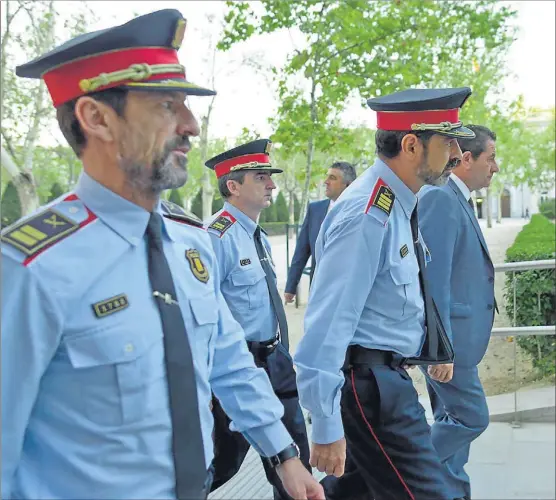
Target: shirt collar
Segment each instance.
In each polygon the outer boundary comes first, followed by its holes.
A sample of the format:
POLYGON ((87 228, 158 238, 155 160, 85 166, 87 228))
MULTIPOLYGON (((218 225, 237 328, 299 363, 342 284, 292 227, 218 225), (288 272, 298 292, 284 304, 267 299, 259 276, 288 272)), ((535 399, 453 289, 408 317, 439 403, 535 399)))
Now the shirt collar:
MULTIPOLYGON (((148 211, 124 198, 96 181, 83 171, 74 190, 78 198, 101 220, 109 227, 132 245, 136 246, 141 242, 145 233, 150 216, 148 211)), ((160 199, 154 209, 161 214, 160 199)), ((167 235, 173 239, 166 226, 166 222, 163 217, 167 235)))
POLYGON ((407 218, 410 218, 417 202, 417 197, 409 188, 390 168, 387 164, 378 158, 377 158, 372 168, 375 170, 379 177, 383 179, 386 184, 391 188, 400 204, 407 218))
POLYGON ((229 212, 240 224, 245 230, 251 238, 252 238, 258 224, 255 222, 239 209, 233 205, 226 201, 223 207, 223 211, 229 212))
POLYGON ((460 179, 456 174, 452 172, 450 175, 450 177, 455 183, 464 197, 467 201, 469 200, 471 196, 471 192, 465 183, 465 182, 460 179))

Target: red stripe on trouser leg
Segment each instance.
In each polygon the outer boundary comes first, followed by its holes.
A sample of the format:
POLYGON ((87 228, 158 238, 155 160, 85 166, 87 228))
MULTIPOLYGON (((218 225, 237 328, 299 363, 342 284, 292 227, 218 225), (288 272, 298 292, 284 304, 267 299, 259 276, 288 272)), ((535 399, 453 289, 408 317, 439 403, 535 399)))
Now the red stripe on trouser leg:
POLYGON ((367 426, 370 431, 371 435, 378 445, 381 451, 394 471, 404 488, 407 492, 411 500, 415 500, 415 498, 408 486, 386 451, 380 442, 371 425, 368 421, 366 417, 362 406, 359 400, 355 385, 354 376, 354 372, 352 368, 351 373, 351 381, 356 403, 360 411, 363 420, 367 426))

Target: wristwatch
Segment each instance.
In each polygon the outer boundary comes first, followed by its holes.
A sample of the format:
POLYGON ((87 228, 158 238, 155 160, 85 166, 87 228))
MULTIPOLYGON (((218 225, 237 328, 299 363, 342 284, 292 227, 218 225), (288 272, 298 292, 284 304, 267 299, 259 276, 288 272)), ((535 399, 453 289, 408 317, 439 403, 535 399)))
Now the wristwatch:
POLYGON ((296 444, 292 443, 287 447, 276 455, 269 457, 265 457, 265 459, 271 467, 275 467, 281 464, 290 459, 299 457, 299 450, 296 444))

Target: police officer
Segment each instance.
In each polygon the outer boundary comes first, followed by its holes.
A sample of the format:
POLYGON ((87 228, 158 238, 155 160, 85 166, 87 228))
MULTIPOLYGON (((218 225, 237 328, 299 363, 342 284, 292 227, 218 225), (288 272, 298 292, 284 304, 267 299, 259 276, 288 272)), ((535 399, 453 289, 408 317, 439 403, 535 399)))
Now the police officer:
POLYGON ((310 411, 313 420, 311 464, 329 475, 342 476, 347 448, 348 460, 345 477, 325 479, 327 498, 349 498, 369 492, 375 500, 452 499, 462 497, 464 492, 451 490, 447 482, 447 473, 432 445, 424 412, 405 366, 413 364, 428 364, 431 377, 443 383, 451 378, 453 352, 427 288, 425 277, 425 261, 431 259, 417 230, 416 194, 424 184, 443 182, 462 156, 456 138, 474 135, 459 122, 459 109, 471 93, 469 88, 452 89, 413 89, 369 100, 369 106, 378 112, 376 142, 378 157, 374 164, 346 190, 325 219, 317 241, 317 266, 305 319, 305 332, 295 356, 301 404, 310 411))
POLYGON ((220 291, 219 271, 209 239, 201 224, 175 206, 161 204, 160 191, 181 186, 187 178, 186 166, 191 137, 199 134, 198 124, 183 100, 188 95, 209 95, 213 92, 188 82, 177 55, 186 24, 179 11, 165 10, 139 17, 119 27, 79 36, 16 70, 19 76, 44 79, 55 106, 60 127, 85 168, 75 189, 2 233, 2 492, 4 498, 206 498, 211 483, 212 438, 211 390, 217 395, 233 422, 233 428, 246 436, 259 453, 271 460, 288 491, 303 498, 321 496, 320 487, 299 461, 291 437, 280 421, 283 411, 263 370, 256 368, 244 342, 243 332, 231 315, 220 291))
MULTIPOLYGON (((276 187, 270 175, 283 171, 272 166, 269 154, 272 142, 265 139, 260 139, 229 150, 207 161, 206 166, 214 170, 218 179, 219 190, 225 201, 223 209, 214 215, 207 228, 217 258, 222 293, 234 317, 243 328, 249 349, 253 355, 256 364, 266 370, 274 390, 284 407, 283 422, 299 448, 301 460, 310 472, 308 442, 304 419, 298 399, 292 359, 288 351, 288 333, 285 312, 276 285, 276 276, 269 242, 264 231, 257 223, 261 211, 270 205, 273 191, 276 187)), ((223 484, 238 471, 249 448, 249 444, 242 435, 229 429, 229 421, 216 400, 214 404, 215 424, 215 488, 223 484)), ((267 461, 263 461, 268 481, 274 486, 274 499, 290 498, 273 468, 269 467, 267 461)))

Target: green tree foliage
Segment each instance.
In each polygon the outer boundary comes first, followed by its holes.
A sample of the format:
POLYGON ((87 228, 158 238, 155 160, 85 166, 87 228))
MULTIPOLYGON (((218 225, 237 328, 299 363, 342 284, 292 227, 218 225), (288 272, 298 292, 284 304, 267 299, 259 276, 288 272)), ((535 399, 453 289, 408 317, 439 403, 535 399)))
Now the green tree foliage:
MULTIPOLYGON (((516 316, 516 326, 547 326, 556 324, 556 313, 554 305, 556 299, 555 286, 556 273, 554 269, 538 270, 515 272, 515 286, 511 273, 507 274, 505 290, 506 310, 510 317, 516 316), (514 311, 513 287, 516 286, 517 310, 514 311)), ((535 214, 527 225, 521 230, 513 244, 506 252, 506 262, 512 262, 551 259, 555 258, 556 238, 554 224, 540 214, 535 214)), ((534 366, 538 371, 540 375, 554 375, 556 368, 556 340, 554 336, 529 336, 517 338, 518 345, 532 357, 534 366)))
POLYGON ((302 213, 307 201, 315 150, 329 151, 345 140, 337 119, 347 100, 358 92, 363 97, 375 96, 419 85, 433 86, 446 63, 455 60, 459 62, 476 51, 491 52, 501 45, 506 47, 514 34, 509 24, 515 13, 491 0, 481 0, 473 2, 438 2, 431 0, 402 0, 388 1, 348 0, 340 2, 313 0, 294 2, 287 0, 265 0, 257 3, 228 2, 225 31, 219 47, 224 50, 254 35, 270 33, 284 29, 294 30, 304 36, 304 43, 291 54, 284 68, 272 70, 276 76, 279 107, 273 123, 276 131, 272 139, 291 150, 303 152, 305 159, 305 182, 302 194, 302 213))
POLYGON ((224 201, 218 193, 218 196, 214 196, 212 202, 212 214, 216 213, 217 212, 222 209, 224 204, 224 201))
POLYGON ((58 182, 55 182, 51 187, 50 191, 50 195, 48 199, 49 202, 54 200, 58 198, 63 195, 66 192, 58 182))
POLYGON ((202 218, 202 191, 203 190, 199 189, 191 204, 191 212, 197 216, 197 217, 202 218))
POLYGON ((17 221, 21 216, 21 206, 18 195, 17 190, 12 182, 9 182, 6 187, 3 193, 0 205, 1 221, 1 227, 3 228, 17 221))
POLYGON ((182 206, 183 204, 183 199, 181 195, 177 189, 172 189, 168 198, 169 201, 178 205, 178 206, 182 206))
POLYGON ((286 200, 283 193, 279 192, 277 196, 275 204, 276 216, 276 221, 279 222, 287 223, 289 219, 289 213, 287 205, 286 200))

